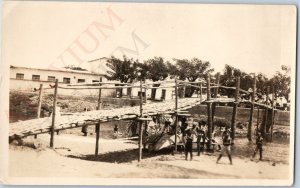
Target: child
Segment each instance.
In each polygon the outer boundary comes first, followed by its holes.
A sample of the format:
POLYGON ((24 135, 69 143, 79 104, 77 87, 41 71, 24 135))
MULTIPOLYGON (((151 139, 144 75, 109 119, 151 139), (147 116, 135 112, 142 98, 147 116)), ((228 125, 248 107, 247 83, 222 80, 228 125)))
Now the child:
POLYGON ((185 141, 185 157, 187 161, 188 159, 188 153, 190 153, 190 159, 191 161, 193 157, 192 150, 193 136, 193 132, 191 128, 190 128, 186 130, 185 141))
POLYGON ((258 131, 257 134, 256 143, 256 147, 254 153, 252 157, 252 160, 256 155, 256 154, 258 150, 260 154, 260 156, 259 160, 262 160, 262 155, 263 147, 262 149, 263 143, 263 139, 262 135, 260 131, 258 131))
POLYGON ((231 132, 228 127, 225 127, 225 131, 223 133, 222 137, 223 143, 223 147, 221 153, 218 158, 216 163, 220 162, 219 161, 225 153, 227 154, 230 161, 231 166, 233 163, 232 164, 231 149, 231 145, 232 141, 231 139, 230 132, 231 132))

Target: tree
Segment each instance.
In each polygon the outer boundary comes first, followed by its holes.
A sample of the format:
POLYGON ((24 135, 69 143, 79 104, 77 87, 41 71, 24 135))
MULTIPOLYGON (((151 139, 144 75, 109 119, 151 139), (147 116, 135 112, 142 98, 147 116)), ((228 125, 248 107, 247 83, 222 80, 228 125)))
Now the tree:
MULTIPOLYGON (((111 68, 112 71, 107 71, 108 75, 106 76, 108 79, 109 80, 117 80, 121 82, 122 83, 131 83, 137 78, 137 74, 136 70, 137 70, 139 64, 138 60, 133 60, 133 58, 128 58, 125 56, 123 56, 123 60, 117 58, 113 56, 108 60, 107 66, 111 68)), ((120 96, 122 96, 122 89, 117 90, 120 92, 120 96)), ((131 89, 126 90, 128 91, 128 92, 130 96, 131 90, 131 89)))
MULTIPOLYGON (((178 78, 182 80, 186 80, 186 78, 189 82, 193 82, 197 80, 198 79, 202 78, 204 79, 208 73, 211 73, 215 70, 212 68, 210 68, 211 64, 207 61, 203 61, 197 58, 194 58, 190 60, 184 59, 174 59, 174 60, 176 63, 176 69, 172 69, 172 74, 176 76, 178 76, 178 78)), ((195 87, 189 87, 191 86, 187 87, 185 94, 185 96, 190 97, 192 96, 195 90, 195 87)), ((175 67, 170 67, 173 68, 175 67)))
POLYGON ((287 100, 291 100, 289 98, 290 91, 290 87, 291 81, 290 72, 291 70, 289 66, 282 65, 281 70, 282 71, 277 71, 275 75, 270 79, 269 84, 274 86, 276 96, 284 96, 287 100))
POLYGON ((266 89, 268 85, 269 87, 269 79, 262 73, 258 73, 256 79, 256 83, 257 93, 258 95, 262 95, 266 93, 266 89))
MULTIPOLYGON (((154 57, 154 58, 146 60, 144 63, 144 69, 146 68, 147 73, 146 74, 146 78, 150 79, 154 82, 161 80, 163 80, 168 77, 169 73, 168 65, 166 64, 169 62, 165 62, 163 58, 161 57, 154 57)), ((151 91, 151 99, 154 99, 156 94, 156 88, 153 88, 151 91)), ((153 87, 158 87, 161 85, 159 84, 153 84, 153 87)))
POLYGON ((117 80, 121 82, 122 83, 132 83, 133 81, 136 77, 136 70, 138 66, 138 60, 133 60, 132 58, 130 59, 125 56, 123 56, 123 60, 117 58, 113 56, 108 60, 107 66, 111 69, 112 69, 112 72, 109 71, 107 77, 110 80, 117 80))

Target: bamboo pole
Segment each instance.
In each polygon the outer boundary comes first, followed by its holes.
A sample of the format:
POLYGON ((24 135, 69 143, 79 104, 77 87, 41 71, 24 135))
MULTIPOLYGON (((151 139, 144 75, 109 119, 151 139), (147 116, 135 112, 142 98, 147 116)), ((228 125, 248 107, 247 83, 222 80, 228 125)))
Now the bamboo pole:
POLYGON ((175 152, 177 152, 177 134, 178 118, 177 114, 178 106, 178 85, 177 87, 178 83, 176 77, 175 79, 175 114, 176 118, 175 123, 175 152))
MULTIPOLYGON (((265 111, 265 116, 264 120, 266 121, 263 122, 262 133, 263 137, 266 138, 266 132, 268 120, 268 109, 266 106, 265 111)), ((266 93, 266 105, 268 104, 269 100, 269 92, 270 88, 268 85, 266 93)))
MULTIPOLYGON (((186 84, 184 84, 183 91, 183 98, 185 98, 186 86, 186 84)), ((176 80, 176 85, 175 89, 176 89, 178 82, 176 80)))
POLYGON ((96 139, 95 152, 95 156, 98 156, 99 150, 99 145, 100 131, 100 120, 97 124, 96 122, 95 130, 96 134, 96 139))
MULTIPOLYGON (((142 158, 142 137, 143 129, 142 131, 143 127, 143 121, 139 121, 139 138, 138 147, 139 151, 138 156, 138 162, 140 162, 142 158)), ((144 116, 143 115, 143 99, 142 90, 143 92, 142 80, 140 80, 140 117, 144 116)))
POLYGON ((199 91, 200 97, 200 104, 202 101, 202 83, 200 83, 199 89, 200 93, 199 91))
POLYGON ((259 120, 260 116, 259 118, 260 114, 259 110, 260 112, 260 110, 258 105, 257 110, 257 118, 256 131, 256 135, 259 128, 259 120))
POLYGON ((232 140, 234 143, 236 128, 236 119, 237 115, 238 99, 239 95, 240 83, 240 77, 236 77, 236 83, 235 98, 235 102, 233 107, 233 111, 231 124, 231 128, 232 132, 231 133, 232 140))
MULTIPOLYGON (((219 86, 220 82, 220 75, 219 71, 216 75, 216 85, 219 86)), ((219 87, 216 87, 214 90, 214 98, 217 98, 219 91, 219 87)))
MULTIPOLYGON (((101 98, 102 94, 102 90, 100 87, 99 91, 98 95, 99 93, 98 98, 98 104, 97 109, 100 110, 102 109, 102 99, 101 98)), ((102 77, 100 77, 99 82, 99 86, 101 87, 102 86, 101 81, 102 83, 102 77)))
POLYGON ((254 72, 253 85, 252 91, 253 90, 251 98, 251 105, 250 114, 250 118, 248 126, 248 134, 247 134, 249 142, 253 141, 252 140, 252 130, 253 120, 254 106, 253 102, 255 101, 256 91, 256 76, 254 72))
POLYGON ((145 99, 144 98, 146 104, 147 102, 147 87, 144 87, 145 99))
MULTIPOLYGON (((208 131, 208 150, 211 151, 212 141, 212 105, 211 103, 207 103, 207 115, 208 131)), ((210 76, 211 75, 207 74, 207 100, 211 100, 210 81, 210 76)))
POLYGON ((58 79, 56 79, 55 84, 54 96, 53 105, 52 120, 51 129, 50 127, 51 132, 50 141, 50 147, 53 148, 54 144, 54 137, 55 121, 56 111, 57 99, 57 95, 58 83, 58 79))
POLYGON ((43 93, 42 92, 43 88, 43 84, 40 84, 39 95, 38 101, 38 105, 37 118, 40 118, 41 111, 42 97, 43 93))
MULTIPOLYGON (((212 106, 212 122, 214 122, 214 119, 216 108, 217 103, 213 103, 212 106)), ((219 90, 219 87, 215 87, 217 88, 214 88, 214 98, 217 98, 219 90)), ((220 79, 220 73, 218 72, 216 76, 216 85, 219 85, 220 79)), ((214 128, 214 123, 212 123, 212 130, 214 133, 215 126, 214 128)))
POLYGON ((271 125, 271 143, 273 140, 273 130, 274 122, 275 112, 274 107, 275 97, 275 93, 274 86, 272 86, 272 105, 271 103, 272 109, 272 113, 271 122, 272 120, 271 125))

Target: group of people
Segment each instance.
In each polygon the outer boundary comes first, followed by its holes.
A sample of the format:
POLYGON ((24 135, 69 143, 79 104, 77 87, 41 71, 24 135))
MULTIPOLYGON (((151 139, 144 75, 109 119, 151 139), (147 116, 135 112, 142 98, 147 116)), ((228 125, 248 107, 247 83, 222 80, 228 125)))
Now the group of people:
MULTIPOLYGON (((188 155, 190 155, 190 160, 194 159, 193 158, 193 143, 197 142, 197 155, 200 156, 201 152, 204 152, 205 148, 210 149, 213 149, 208 147, 209 140, 208 135, 208 126, 205 120, 196 121, 191 118, 183 118, 178 118, 177 130, 177 134, 182 138, 181 142, 184 144, 185 154, 185 159, 188 160, 188 155)), ((214 147, 217 147, 220 152, 216 162, 218 163, 223 156, 227 155, 231 164, 233 164, 232 159, 231 153, 232 139, 231 129, 227 125, 223 131, 222 130, 222 135, 220 141, 215 140, 215 132, 213 132, 211 140, 214 147), (221 141, 223 146, 221 148, 221 141)), ((155 134, 159 132, 174 135, 176 131, 176 124, 175 126, 176 119, 171 116, 167 116, 163 122, 157 123, 159 121, 156 119, 154 119, 148 123, 146 129, 147 135, 155 134)), ((253 159, 256 155, 258 151, 260 155, 259 159, 262 160, 263 142, 263 138, 261 132, 257 130, 256 137, 256 147, 252 157, 253 159)), ((115 125, 114 130, 114 135, 118 135, 119 131, 118 127, 119 126, 115 125)))
MULTIPOLYGON (((193 158, 193 143, 196 138, 197 144, 197 152, 199 157, 202 150, 203 152, 204 150, 205 144, 208 142, 206 124, 202 122, 203 123, 199 122, 199 124, 193 122, 193 126, 188 126, 185 130, 183 135, 185 146, 185 159, 188 160, 188 154, 190 154, 190 160, 194 159, 193 158)), ((231 151, 231 147, 233 143, 232 141, 231 132, 230 128, 226 126, 221 138, 223 147, 221 147, 212 137, 212 143, 216 144, 219 148, 220 152, 221 151, 217 159, 216 163, 220 163, 219 162, 223 155, 227 155, 229 159, 231 165, 233 164, 232 160, 231 151)), ((257 152, 259 152, 259 160, 262 160, 263 146, 263 137, 260 131, 257 131, 256 138, 256 147, 251 160, 256 156, 257 152)), ((213 135, 214 137, 214 132, 213 135)))

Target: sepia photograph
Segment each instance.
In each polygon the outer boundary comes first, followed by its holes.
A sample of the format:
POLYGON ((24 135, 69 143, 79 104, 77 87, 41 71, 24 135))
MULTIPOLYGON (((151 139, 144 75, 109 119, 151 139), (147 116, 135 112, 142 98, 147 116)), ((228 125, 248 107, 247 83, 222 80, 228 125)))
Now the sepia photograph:
POLYGON ((2 183, 18 185, 151 185, 198 186, 202 185, 269 186, 290 186, 294 182, 296 42, 297 8, 293 5, 273 5, 142 3, 16 1, 5 1, 3 5, 2 23, 1 108, 1 141, 0 178, 2 183))

